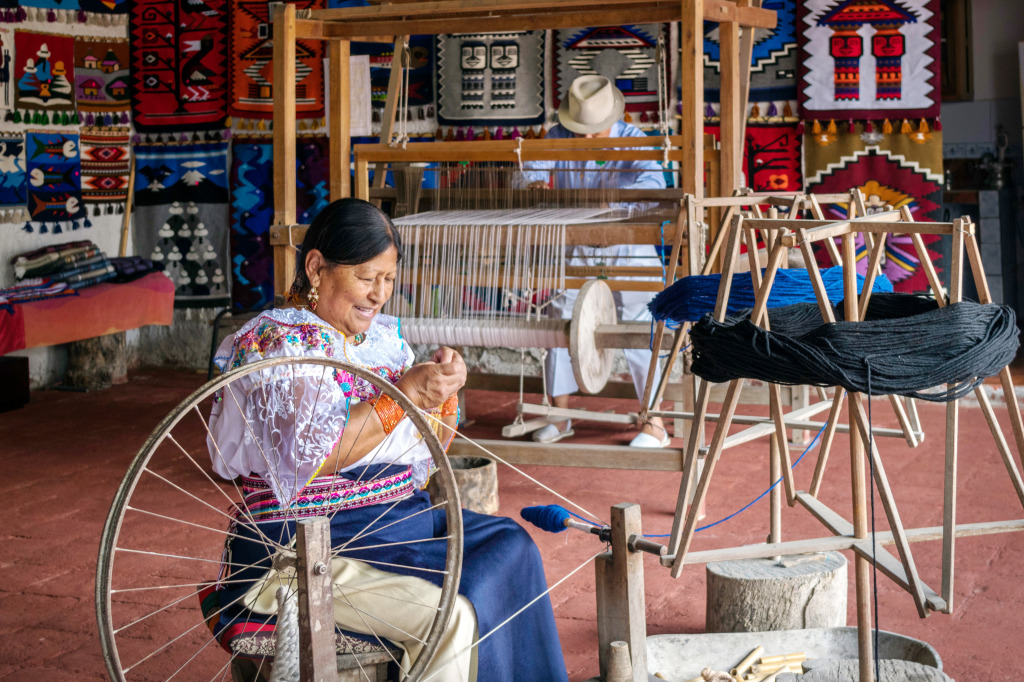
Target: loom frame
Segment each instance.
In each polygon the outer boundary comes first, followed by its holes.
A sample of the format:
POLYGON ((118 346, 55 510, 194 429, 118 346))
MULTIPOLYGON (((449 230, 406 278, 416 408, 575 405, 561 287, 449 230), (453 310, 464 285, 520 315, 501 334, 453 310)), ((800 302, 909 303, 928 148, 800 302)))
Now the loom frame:
MULTIPOLYGON (((698 428, 691 429, 671 537, 661 562, 677 578, 685 564, 848 549, 854 550, 860 672, 861 682, 874 680, 870 582, 872 547, 869 531, 865 457, 872 457, 874 479, 891 530, 874 536, 878 544, 896 544, 899 558, 883 550, 874 554, 880 571, 913 596, 920 617, 926 617, 930 611, 953 612, 955 537, 1024 530, 1024 519, 957 525, 956 518, 958 399, 946 404, 945 465, 942 527, 907 529, 902 524, 877 445, 866 453, 870 427, 860 394, 847 393, 846 405, 856 424, 850 435, 853 505, 852 523, 816 498, 828 454, 822 448, 809 492, 795 489, 788 449, 779 434, 785 433, 777 400, 772 405, 773 432, 770 454, 773 481, 780 472, 789 506, 802 505, 834 535, 827 537, 793 541, 781 541, 781 516, 773 506, 768 544, 689 552, 701 506, 731 425, 743 379, 730 381, 704 467, 690 502, 698 452, 698 428), (942 584, 938 594, 919 578, 909 542, 942 539, 942 584)), ((866 282, 878 275, 883 244, 889 234, 909 234, 939 306, 946 306, 946 293, 920 235, 926 234, 948 235, 953 241, 949 303, 962 301, 963 257, 965 250, 981 303, 992 302, 973 225, 967 217, 944 223, 916 223, 908 207, 868 216, 861 192, 855 190, 849 220, 837 221, 733 217, 727 240, 725 266, 714 317, 723 321, 742 239, 752 244, 754 232, 763 230, 771 249, 764 277, 755 266, 750 271, 758 292, 750 320, 768 330, 767 301, 777 269, 788 249, 799 249, 809 273, 824 322, 834 321, 819 269, 811 251, 811 243, 838 237, 842 239, 840 261, 844 266, 845 318, 851 322, 861 319, 872 294, 869 285, 857 296, 854 236, 862 233, 870 252, 866 282)), ((1024 482, 982 385, 974 390, 1016 493, 1024 507, 1024 482)), ((1024 423, 1016 400, 1006 401, 1019 458, 1024 466, 1024 423)), ((709 383, 702 382, 693 418, 703 423, 710 396, 709 383)), ((1008 366, 998 373, 1006 396, 1016 395, 1008 366)), ((843 400, 843 393, 836 388, 830 421, 833 425, 843 400)))

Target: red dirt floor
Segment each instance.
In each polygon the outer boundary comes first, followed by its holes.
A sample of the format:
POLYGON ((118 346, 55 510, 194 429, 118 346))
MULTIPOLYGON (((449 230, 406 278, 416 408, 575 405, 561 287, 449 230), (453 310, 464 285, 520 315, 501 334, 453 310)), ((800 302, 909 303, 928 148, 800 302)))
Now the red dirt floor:
MULTIPOLYGON (((170 410, 203 382, 199 375, 165 370, 138 370, 125 385, 90 393, 35 391, 27 407, 0 415, 0 461, 7 483, 6 521, 0 548, 0 680, 105 680, 94 610, 94 579, 100 531, 115 489, 147 435, 170 410)), ((926 641, 937 649, 950 676, 962 681, 1024 679, 1024 660, 1017 654, 1024 618, 1020 602, 1020 567, 1024 562, 1024 535, 1013 533, 964 538, 957 543, 954 612, 919 619, 911 597, 881 575, 878 583, 879 627, 926 641)), ((645 533, 666 533, 670 528, 680 474, 529 466, 526 472, 605 520, 612 504, 632 501, 641 503, 645 533)), ((944 406, 922 403, 919 407, 927 435, 923 446, 913 451, 901 440, 885 438, 879 443, 904 523, 908 529, 942 524, 944 406)), ((979 408, 961 408, 958 523, 1024 518, 979 408)), ((677 581, 651 557, 645 556, 648 634, 703 632, 705 614, 704 567, 688 566, 677 581)), ((586 566, 551 593, 571 680, 583 680, 598 673, 593 568, 586 566)), ((764 491, 768 477, 766 440, 727 450, 716 471, 707 508, 709 522, 729 515, 764 491)), ((549 584, 559 580, 601 550, 594 537, 574 532, 552 535, 531 528, 544 557, 549 584)), ((768 530, 766 498, 741 515, 696 537, 695 550, 762 542, 768 530)), ((492 437, 513 417, 515 395, 471 390, 466 401, 471 407, 469 436, 492 437)), ((841 433, 836 439, 820 498, 844 514, 850 507, 847 440, 841 433)), ((557 502, 552 495, 512 471, 500 470, 501 513, 516 518, 522 506, 557 502)), ((937 591, 941 585, 939 541, 912 545, 922 578, 937 591)), ((805 510, 783 509, 784 540, 827 535, 805 510)), ((576 425, 579 443, 626 443, 629 434, 603 425, 576 425)), ((874 424, 895 427, 895 421, 885 401, 874 401, 874 424)), ((795 469, 798 488, 807 488, 813 468, 813 453, 795 469)), ((629 410, 629 402, 574 399, 574 405, 629 410)), ((856 623, 854 589, 851 578, 848 623, 856 623)), ((1003 406, 996 409, 1009 440, 1011 435, 1003 406)), ((879 530, 887 527, 880 503, 876 503, 879 530)))

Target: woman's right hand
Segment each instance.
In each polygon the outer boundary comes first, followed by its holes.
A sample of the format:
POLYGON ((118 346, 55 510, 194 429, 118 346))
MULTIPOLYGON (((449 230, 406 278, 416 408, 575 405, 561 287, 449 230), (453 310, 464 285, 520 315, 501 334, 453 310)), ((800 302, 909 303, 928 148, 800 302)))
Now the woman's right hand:
POLYGON ((420 363, 409 368, 395 385, 419 407, 426 410, 440 406, 450 396, 462 388, 466 380, 467 370, 462 357, 450 348, 443 348, 435 353, 431 362, 420 363))

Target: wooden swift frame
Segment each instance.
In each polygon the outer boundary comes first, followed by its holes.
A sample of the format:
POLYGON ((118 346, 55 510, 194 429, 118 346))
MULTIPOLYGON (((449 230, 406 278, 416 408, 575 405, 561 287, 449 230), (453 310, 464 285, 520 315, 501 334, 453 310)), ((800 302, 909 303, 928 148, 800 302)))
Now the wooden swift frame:
MULTIPOLYGON (((852 523, 817 499, 817 493, 825 468, 826 450, 819 456, 810 491, 797 490, 793 479, 790 456, 783 437, 785 425, 776 399, 771 403, 774 428, 770 458, 774 478, 779 471, 789 505, 801 504, 834 535, 828 537, 782 542, 780 520, 772 513, 770 543, 735 548, 689 552, 701 507, 732 422, 743 379, 730 381, 706 461, 689 506, 698 452, 697 428, 691 429, 670 543, 660 561, 677 577, 685 564, 848 549, 854 550, 859 637, 860 680, 866 682, 873 680, 870 570, 873 552, 879 570, 911 594, 922 618, 932 611, 952 612, 955 537, 1024 530, 1024 519, 959 525, 956 519, 958 400, 946 404, 945 467, 943 525, 935 528, 904 529, 877 446, 865 453, 870 426, 861 394, 847 393, 846 404, 856 426, 850 430, 853 507, 852 523), (920 578, 908 544, 915 541, 943 539, 941 591, 933 591, 920 578), (899 557, 880 550, 874 552, 868 517, 868 490, 865 473, 865 456, 871 456, 875 484, 891 530, 874 535, 877 545, 896 544, 899 557)), ((890 234, 909 234, 939 306, 962 301, 963 257, 965 249, 981 303, 992 303, 973 226, 965 217, 948 223, 915 223, 908 208, 840 221, 734 217, 728 233, 724 271, 714 317, 723 320, 742 240, 751 240, 755 231, 767 235, 770 246, 768 264, 763 276, 756 267, 751 272, 757 293, 750 320, 768 330, 767 300, 776 274, 789 249, 799 249, 810 275, 823 321, 834 322, 832 309, 811 249, 812 243, 841 238, 841 259, 844 266, 845 320, 856 321, 863 317, 872 293, 867 285, 858 297, 855 261, 855 236, 862 233, 870 253, 866 282, 878 274, 884 242, 890 234), (951 286, 946 293, 920 236, 924 234, 946 235, 952 237, 951 286)), ((1024 506, 1024 481, 982 386, 974 390, 1020 503, 1024 506)), ((1007 405, 1018 453, 1024 465, 1024 424, 1018 404, 1010 398, 1007 405)), ((710 397, 709 383, 703 382, 693 415, 696 423, 704 422, 710 397)), ((998 373, 1006 396, 1015 395, 1008 367, 998 373)), ((836 389, 829 424, 835 422, 843 401, 843 390, 836 389)), ((854 203, 862 207, 861 196, 854 203)))

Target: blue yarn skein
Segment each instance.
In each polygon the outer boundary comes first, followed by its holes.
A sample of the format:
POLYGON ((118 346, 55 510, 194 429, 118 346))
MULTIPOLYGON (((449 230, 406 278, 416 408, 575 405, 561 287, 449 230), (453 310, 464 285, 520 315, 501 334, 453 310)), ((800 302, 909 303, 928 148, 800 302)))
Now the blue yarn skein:
MULTIPOLYGON (((655 320, 671 320, 676 322, 697 321, 706 314, 713 313, 721 278, 720 274, 696 275, 682 278, 655 296, 648 306, 655 320)), ((781 307, 799 303, 815 303, 816 299, 807 269, 778 269, 768 300, 768 308, 781 307)), ((753 307, 756 295, 750 273, 734 273, 727 312, 731 316, 739 311, 753 307)), ((821 270, 823 283, 830 300, 834 302, 844 299, 841 265, 821 270)), ((873 292, 893 292, 892 283, 881 273, 874 278, 873 292)), ((863 289, 865 276, 857 273, 858 293, 863 289)))
POLYGON ((559 505, 550 505, 525 507, 521 511, 521 517, 541 529, 553 533, 558 533, 567 530, 565 523, 570 517, 569 512, 559 505))

